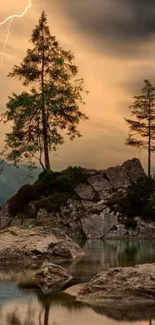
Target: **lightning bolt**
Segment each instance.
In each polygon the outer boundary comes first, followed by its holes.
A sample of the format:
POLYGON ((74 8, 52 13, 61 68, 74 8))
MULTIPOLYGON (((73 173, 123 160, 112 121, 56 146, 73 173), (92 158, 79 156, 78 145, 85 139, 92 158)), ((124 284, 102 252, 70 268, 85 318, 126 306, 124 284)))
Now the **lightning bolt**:
POLYGON ((7 28, 7 32, 6 37, 3 44, 2 51, 0 54, 1 54, 0 66, 2 66, 3 61, 4 57, 4 56, 8 56, 10 59, 10 56, 5 53, 6 47, 10 34, 10 29, 13 19, 14 18, 11 18, 8 24, 7 28))
POLYGON ((24 10, 21 14, 16 14, 8 16, 6 19, 1 22, 0 21, 0 26, 5 25, 8 21, 7 30, 6 37, 3 43, 2 51, 0 53, 1 58, 0 61, 0 65, 1 67, 4 59, 4 57, 11 58, 11 56, 10 55, 6 53, 6 47, 9 39, 10 33, 10 28, 13 21, 13 19, 18 18, 22 18, 27 12, 30 8, 31 8, 32 4, 31 0, 28 0, 28 4, 24 10))

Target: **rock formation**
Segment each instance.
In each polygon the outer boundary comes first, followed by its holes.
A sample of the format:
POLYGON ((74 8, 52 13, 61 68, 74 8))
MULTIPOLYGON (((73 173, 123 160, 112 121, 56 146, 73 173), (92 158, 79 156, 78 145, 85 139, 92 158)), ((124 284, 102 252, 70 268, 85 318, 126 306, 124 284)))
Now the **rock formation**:
MULTIPOLYGON (((121 166, 117 166, 109 168, 106 170, 90 170, 84 169, 84 172, 87 177, 86 181, 77 185, 70 197, 66 199, 65 203, 61 204, 57 210, 48 209, 45 207, 38 208, 38 199, 30 202, 24 201, 27 206, 27 210, 22 213, 18 213, 12 216, 9 209, 9 200, 0 210, 0 230, 10 225, 13 226, 19 225, 29 226, 47 226, 51 228, 58 228, 63 230, 69 237, 86 238, 109 238, 127 236, 132 237, 136 236, 145 237, 155 236, 155 226, 153 222, 144 222, 139 218, 137 217, 137 229, 127 229, 126 225, 120 222, 119 214, 111 211, 106 203, 108 198, 118 191, 125 192, 127 188, 132 182, 136 182, 138 178, 145 176, 144 170, 139 160, 135 158, 134 159, 127 161, 121 166)), ((50 207, 50 196, 46 198, 46 202, 50 207)))

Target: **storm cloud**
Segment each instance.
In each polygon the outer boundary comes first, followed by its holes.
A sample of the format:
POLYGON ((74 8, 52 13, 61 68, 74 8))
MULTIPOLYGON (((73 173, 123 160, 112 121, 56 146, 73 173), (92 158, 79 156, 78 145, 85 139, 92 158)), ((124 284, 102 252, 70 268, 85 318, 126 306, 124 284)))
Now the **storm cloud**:
POLYGON ((75 27, 86 33, 94 42, 94 37, 99 40, 108 41, 108 47, 115 47, 119 51, 124 51, 130 48, 138 53, 137 42, 144 42, 151 36, 155 34, 155 0, 84 0, 86 1, 80 0, 57 0, 59 7, 63 9, 64 12, 68 14, 75 24, 75 27))
MULTIPOLYGON (((61 169, 71 165, 79 165, 92 168, 104 168, 116 164, 122 164, 124 160, 136 156, 141 159, 145 167, 147 160, 146 154, 124 146, 125 139, 128 132, 124 117, 128 116, 128 107, 132 104, 133 96, 139 93, 145 78, 150 78, 155 85, 155 70, 154 66, 155 58, 155 0, 36 0, 32 0, 32 7, 22 19, 14 19, 11 26, 7 51, 11 54, 10 60, 5 57, 0 68, 1 72, 0 86, 1 90, 0 113, 5 111, 5 106, 12 92, 18 93, 23 90, 21 82, 16 79, 7 78, 8 73, 12 70, 14 64, 21 64, 27 48, 31 46, 29 42, 33 28, 37 23, 42 10, 48 14, 48 22, 51 32, 65 49, 75 52, 75 62, 79 68, 79 76, 84 78, 86 88, 90 94, 85 98, 86 105, 82 109, 89 117, 88 121, 80 124, 80 130, 84 137, 71 142, 67 138, 64 145, 57 151, 56 155, 51 153, 52 169, 61 169)), ((26 6, 28 0, 0 0, 1 4, 0 21, 4 20, 9 14, 20 13, 26 6)), ((10 126, 1 124, 0 133, 0 150, 3 148, 5 133, 9 131, 10 126)), ((0 50, 2 50, 3 42, 6 36, 7 25, 0 27, 0 50)))

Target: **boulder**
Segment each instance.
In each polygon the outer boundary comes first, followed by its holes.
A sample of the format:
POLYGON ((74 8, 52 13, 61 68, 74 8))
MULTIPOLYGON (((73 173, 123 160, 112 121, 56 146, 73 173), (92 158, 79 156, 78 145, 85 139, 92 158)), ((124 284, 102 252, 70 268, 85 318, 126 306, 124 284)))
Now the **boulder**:
POLYGON ((72 280, 72 276, 68 274, 68 272, 62 267, 58 265, 47 262, 44 262, 38 271, 36 272, 35 277, 35 281, 36 283, 41 289, 44 294, 52 293, 56 291, 60 290, 65 286, 72 280))
POLYGON ((146 174, 143 168, 139 159, 135 158, 134 158, 130 160, 128 160, 122 164, 122 167, 125 167, 126 170, 129 178, 131 182, 137 182, 138 179, 142 177, 145 177, 146 175, 146 174))
POLYGON ((98 192, 102 190, 109 190, 113 187, 112 186, 105 178, 104 179, 102 175, 95 175, 88 179, 88 181, 90 184, 95 190, 96 191, 98 192))
POLYGON ((116 189, 121 188, 126 188, 131 184, 130 181, 129 176, 128 176, 126 168, 121 166, 117 166, 109 168, 105 171, 105 173, 106 177, 111 185, 116 189))
POLYGON ((79 252, 81 257, 82 255, 83 257, 84 253, 80 247, 70 239, 68 238, 69 239, 65 241, 64 239, 58 241, 54 246, 52 250, 52 254, 55 256, 59 256, 64 258, 68 260, 72 260, 76 258, 77 256, 77 252, 79 252))
POLYGON ((145 264, 132 267, 124 267, 112 268, 102 272, 93 277, 84 287, 79 293, 77 297, 78 300, 89 303, 94 305, 97 304, 105 306, 113 304, 116 306, 116 304, 126 306, 131 304, 135 305, 137 302, 140 303, 155 302, 155 264, 145 264))
POLYGON ((85 234, 88 239, 93 238, 100 239, 107 235, 109 231, 114 225, 118 223, 117 218, 108 208, 107 208, 98 214, 91 214, 87 217, 82 218, 81 221, 83 230, 85 234))
POLYGON ((93 189, 90 185, 86 184, 82 184, 78 185, 75 189, 76 194, 82 199, 91 200, 94 198, 95 194, 94 190, 93 189))
POLYGON ((1 267, 5 264, 16 264, 18 261, 18 265, 25 266, 37 265, 42 262, 48 260, 52 262, 63 263, 61 262, 72 260, 79 256, 83 256, 84 254, 83 250, 67 236, 60 231, 61 230, 54 229, 46 231, 41 228, 34 228, 26 229, 14 227, 11 227, 0 232, 0 263, 1 267))

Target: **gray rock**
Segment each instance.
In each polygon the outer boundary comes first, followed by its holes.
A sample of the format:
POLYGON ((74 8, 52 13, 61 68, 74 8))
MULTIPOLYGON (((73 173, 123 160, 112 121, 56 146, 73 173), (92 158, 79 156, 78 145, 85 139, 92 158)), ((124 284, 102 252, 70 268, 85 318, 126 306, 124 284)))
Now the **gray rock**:
POLYGON ((80 209, 82 207, 81 202, 80 200, 76 200, 69 198, 71 199, 68 199, 66 203, 67 203, 67 205, 71 208, 72 206, 76 207, 74 209, 76 208, 76 210, 80 209))
POLYGON ((111 184, 105 179, 104 179, 102 175, 95 175, 88 179, 88 181, 90 184, 95 190, 96 191, 98 192, 102 190, 108 190, 112 188, 111 184))
POLYGON ((87 302, 91 304, 99 304, 107 305, 112 303, 121 305, 127 303, 146 302, 150 301, 155 303, 155 264, 145 264, 132 267, 121 267, 109 269, 93 277, 78 294, 78 300, 87 302))
POLYGON ((75 188, 75 191, 77 194, 81 199, 92 200, 94 198, 95 194, 94 190, 93 189, 90 185, 85 184, 81 184, 75 188))
POLYGON ((82 207, 83 205, 84 209, 89 210, 94 204, 95 203, 87 200, 82 200, 82 207))
POLYGON ((118 223, 117 218, 112 212, 111 214, 108 208, 107 208, 104 210, 99 214, 97 214, 89 215, 89 217, 85 217, 81 219, 82 227, 85 234, 87 238, 94 238, 98 239, 102 238, 107 235, 109 231, 114 225, 118 223))
POLYGON ((70 237, 74 239, 74 238, 78 238, 79 239, 85 237, 81 224, 81 220, 80 219, 78 220, 73 221, 68 224, 66 229, 65 230, 66 234, 70 237))
POLYGON ((11 215, 9 209, 9 204, 7 203, 3 205, 0 209, 0 229, 3 229, 8 226, 12 222, 14 218, 11 215))
POLYGON ((90 213, 95 213, 96 211, 97 214, 102 211, 108 208, 107 207, 105 204, 105 202, 106 201, 102 200, 100 201, 99 201, 93 204, 93 205, 89 210, 90 213))
MULTIPOLYGON (((126 227, 126 225, 120 222, 115 224, 110 230, 108 234, 107 233, 106 238, 119 238, 123 237, 136 238, 155 238, 155 223, 152 221, 144 221, 139 217, 135 217, 134 220, 135 220, 137 224, 136 228, 133 229, 132 227, 126 227)), ((125 218, 124 219, 125 221, 125 218)))
POLYGON ((102 200, 106 201, 111 195, 109 192, 110 191, 108 191, 102 190, 104 191, 100 191, 99 194, 99 198, 102 200))
POLYGON ((41 289, 44 294, 51 293, 60 290, 68 283, 72 280, 72 276, 68 274, 68 273, 65 269, 58 265, 46 262, 44 262, 41 267, 36 273, 35 278, 35 280, 37 284, 41 289))
POLYGON ((129 235, 129 231, 130 230, 126 229, 125 225, 120 223, 116 223, 116 224, 112 226, 108 233, 107 232, 106 238, 117 238, 128 237, 129 235))
POLYGON ((127 173, 129 177, 132 182, 136 182, 140 177, 145 177, 146 175, 146 174, 143 168, 139 159, 135 158, 131 159, 133 160, 128 160, 121 165, 127 170, 127 173))
POLYGON ((130 181, 128 176, 126 168, 121 166, 115 166, 117 167, 112 167, 105 170, 105 174, 109 181, 112 186, 116 189, 124 187, 126 188, 127 187, 130 185, 130 181))

